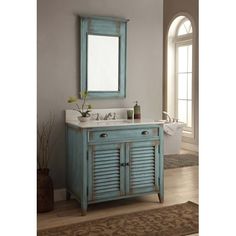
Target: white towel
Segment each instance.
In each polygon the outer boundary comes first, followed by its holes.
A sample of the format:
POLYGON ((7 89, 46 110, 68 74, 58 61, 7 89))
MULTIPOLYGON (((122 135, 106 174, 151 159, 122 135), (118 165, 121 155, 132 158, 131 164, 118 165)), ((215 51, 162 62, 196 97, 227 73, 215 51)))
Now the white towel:
POLYGON ((178 122, 172 122, 174 123, 170 123, 164 124, 164 132, 169 135, 171 136, 175 134, 178 128, 180 128, 183 126, 180 126, 178 122))

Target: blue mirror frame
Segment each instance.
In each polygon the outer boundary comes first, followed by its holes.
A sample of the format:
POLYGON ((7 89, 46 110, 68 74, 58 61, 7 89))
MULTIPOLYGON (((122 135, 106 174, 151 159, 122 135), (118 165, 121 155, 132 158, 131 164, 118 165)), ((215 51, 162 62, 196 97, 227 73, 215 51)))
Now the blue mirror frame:
POLYGON ((127 34, 127 24, 128 20, 121 18, 106 17, 90 16, 79 16, 80 22, 80 92, 88 90, 88 98, 122 98, 126 97, 126 56, 127 34), (87 52, 88 46, 88 35, 91 34, 109 36, 115 36, 119 37, 119 71, 118 82, 119 86, 118 91, 89 91, 87 86, 88 82, 87 72, 88 64, 87 66, 88 56, 87 52))

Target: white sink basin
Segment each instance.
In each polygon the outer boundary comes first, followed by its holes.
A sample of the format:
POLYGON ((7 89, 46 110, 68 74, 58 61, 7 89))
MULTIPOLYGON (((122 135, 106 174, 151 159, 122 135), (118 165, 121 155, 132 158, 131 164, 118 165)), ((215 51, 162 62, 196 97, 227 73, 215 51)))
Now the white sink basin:
POLYGON ((159 122, 168 123, 172 123, 166 120, 158 120, 159 122))
POLYGON ((129 123, 133 122, 131 121, 133 120, 120 119, 118 120, 103 120, 95 121, 97 120, 93 121, 89 121, 92 123, 94 123, 99 126, 104 126, 115 125, 119 125, 129 123))

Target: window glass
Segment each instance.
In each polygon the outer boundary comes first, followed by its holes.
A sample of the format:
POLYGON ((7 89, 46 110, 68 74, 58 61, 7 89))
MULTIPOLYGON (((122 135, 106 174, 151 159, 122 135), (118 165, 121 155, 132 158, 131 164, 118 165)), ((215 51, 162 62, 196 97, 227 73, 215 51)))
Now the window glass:
POLYGON ((183 24, 179 27, 178 36, 182 35, 187 34, 185 26, 183 24))
MULTIPOLYGON (((187 127, 190 128, 192 127, 192 45, 188 43, 183 42, 183 44, 178 44, 176 45, 177 53, 177 92, 178 106, 177 110, 178 118, 180 121, 185 122, 187 127)), ((188 29, 188 25, 186 25, 185 29, 188 29)))
POLYGON ((179 46, 178 49, 178 72, 187 72, 188 70, 188 46, 179 46))
POLYGON ((178 86, 178 119, 181 121, 186 123, 187 125, 187 127, 192 127, 192 81, 191 77, 192 78, 191 74, 185 74, 180 76, 179 75, 178 86))
POLYGON ((186 73, 184 74, 179 74, 178 79, 178 99, 187 99, 188 97, 187 89, 188 83, 188 78, 186 73))
POLYGON ((178 33, 177 35, 179 36, 187 34, 192 33, 192 26, 190 20, 184 20, 186 21, 182 22, 180 26, 179 25, 178 33))
POLYGON ((189 33, 190 31, 191 26, 191 22, 188 20, 186 20, 183 24, 186 30, 186 33, 189 33))
POLYGON ((187 127, 192 127, 192 101, 188 101, 188 116, 187 127))
POLYGON ((187 123, 187 101, 185 100, 178 100, 178 119, 183 122, 186 123, 187 123))
POLYGON ((192 100, 192 73, 188 73, 188 77, 187 75, 188 79, 187 85, 188 83, 187 88, 187 99, 192 100))
POLYGON ((192 25, 189 30, 189 33, 192 33, 192 25))
POLYGON ((188 62, 188 72, 192 72, 192 45, 189 45, 188 48, 188 60, 187 58, 188 62))

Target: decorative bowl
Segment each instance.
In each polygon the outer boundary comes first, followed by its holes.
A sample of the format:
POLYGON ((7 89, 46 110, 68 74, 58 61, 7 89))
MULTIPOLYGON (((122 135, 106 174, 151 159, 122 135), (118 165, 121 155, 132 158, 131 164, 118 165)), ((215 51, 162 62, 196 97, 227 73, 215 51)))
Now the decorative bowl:
POLYGON ((85 122, 90 120, 90 117, 85 117, 79 116, 78 118, 80 122, 85 122))

